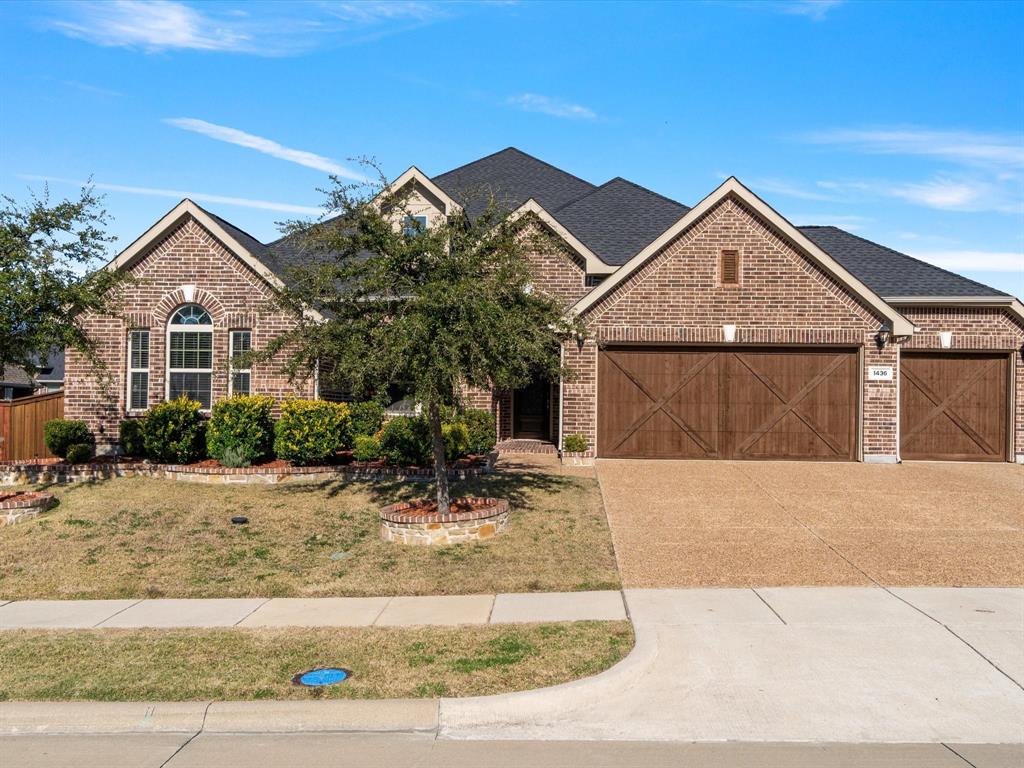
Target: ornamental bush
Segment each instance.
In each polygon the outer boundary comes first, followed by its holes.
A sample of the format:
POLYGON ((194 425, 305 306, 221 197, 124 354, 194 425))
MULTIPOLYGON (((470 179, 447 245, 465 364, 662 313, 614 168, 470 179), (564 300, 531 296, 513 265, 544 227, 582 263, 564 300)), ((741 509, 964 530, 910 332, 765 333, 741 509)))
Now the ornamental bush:
POLYGON ((274 450, 278 458, 288 460, 300 465, 322 464, 333 460, 337 452, 343 448, 351 426, 350 408, 345 404, 324 401, 290 400, 282 403, 281 416, 275 427, 274 450))
POLYGON ((460 414, 459 420, 465 424, 468 434, 468 453, 476 455, 483 455, 489 453, 494 447, 496 443, 496 424, 494 416, 488 411, 481 409, 468 409, 460 414))
POLYGON ((381 442, 376 436, 370 435, 356 435, 354 442, 353 453, 353 458, 358 461, 372 461, 381 457, 381 442))
POLYGON ((399 416, 387 421, 380 434, 381 455, 391 464, 398 465, 427 466, 432 462, 432 452, 429 426, 426 419, 421 416, 413 417, 399 416))
POLYGON ((199 402, 184 397, 173 401, 159 403, 151 407, 144 420, 143 434, 146 453, 151 460, 161 463, 184 464, 200 460, 205 457, 205 420, 200 412, 201 406, 199 402))
POLYGON ((44 426, 44 442, 51 453, 61 458, 66 458, 68 450, 72 445, 81 444, 92 445, 93 439, 84 421, 60 419, 54 419, 46 422, 44 426))
POLYGON ((274 424, 272 416, 274 401, 272 397, 256 395, 238 395, 219 401, 213 407, 211 417, 207 425, 206 442, 208 455, 226 466, 244 466, 269 457, 274 445, 274 424), (232 464, 224 459, 228 457, 232 464))
POLYGON ((119 442, 122 455, 131 457, 144 457, 146 453, 144 438, 144 419, 129 419, 121 422, 119 430, 119 442))
POLYGON ((465 456, 469 453, 470 437, 466 424, 460 421, 455 422, 442 425, 442 436, 444 441, 446 458, 449 461, 465 456))
POLYGON ((564 436, 564 450, 568 452, 584 452, 587 450, 588 446, 586 438, 581 433, 575 433, 564 436))
POLYGON ((354 439, 359 436, 369 436, 377 434, 383 426, 385 415, 384 407, 375 401, 349 403, 351 418, 351 432, 354 445, 354 439))
POLYGON ((79 464, 87 462, 93 457, 93 445, 86 443, 78 443, 72 445, 67 448, 66 460, 68 464, 79 464))

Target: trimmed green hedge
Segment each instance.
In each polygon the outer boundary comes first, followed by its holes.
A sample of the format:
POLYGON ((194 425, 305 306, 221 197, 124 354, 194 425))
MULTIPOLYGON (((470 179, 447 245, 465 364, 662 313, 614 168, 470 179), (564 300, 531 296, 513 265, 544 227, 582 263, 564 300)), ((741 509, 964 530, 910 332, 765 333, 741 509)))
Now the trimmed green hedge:
POLYGON ((268 396, 252 395, 237 395, 214 403, 206 434, 207 455, 229 466, 243 466, 270 457, 274 445, 274 425, 272 414, 274 399, 268 396))
POLYGON ((384 423, 385 413, 384 407, 376 401, 350 403, 351 425, 352 445, 358 436, 369 436, 376 435, 381 429, 384 423))
POLYGON ((467 409, 458 415, 457 419, 465 424, 468 434, 468 452, 475 455, 484 455, 490 453, 493 449, 497 441, 495 417, 489 412, 482 409, 467 409))
POLYGON ((144 441, 146 452, 149 458, 159 463, 184 464, 198 461, 205 457, 205 425, 200 402, 186 398, 181 398, 174 401, 159 403, 151 407, 144 420, 144 441))
POLYGON ((289 400, 282 403, 282 414, 275 428, 274 450, 278 458, 288 460, 300 465, 328 463, 333 460, 337 452, 343 448, 351 425, 351 418, 348 406, 343 403, 334 403, 325 401, 289 400))
POLYGON ((93 438, 85 422, 76 420, 54 419, 44 423, 44 442, 51 453, 61 458, 67 458, 68 450, 74 445, 93 445, 93 438))
POLYGON ((119 430, 119 442, 122 455, 131 457, 144 457, 146 453, 144 434, 144 419, 129 419, 121 422, 119 430))

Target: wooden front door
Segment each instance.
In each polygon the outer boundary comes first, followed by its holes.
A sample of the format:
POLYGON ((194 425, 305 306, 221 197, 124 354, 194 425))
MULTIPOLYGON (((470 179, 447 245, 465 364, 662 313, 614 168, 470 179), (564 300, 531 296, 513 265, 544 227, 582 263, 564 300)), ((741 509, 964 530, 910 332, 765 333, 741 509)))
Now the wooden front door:
POLYGON ((546 381, 535 381, 530 386, 513 392, 513 438, 526 439, 546 440, 550 439, 550 384, 546 381))
POLYGON ((832 349, 706 348, 673 349, 635 347, 603 350, 599 358, 598 454, 605 457, 854 460, 857 447, 857 351, 832 349))
POLYGON ((903 352, 901 356, 901 389, 900 408, 901 454, 904 459, 1005 461, 1007 457, 1008 387, 1009 356, 1005 353, 903 352))

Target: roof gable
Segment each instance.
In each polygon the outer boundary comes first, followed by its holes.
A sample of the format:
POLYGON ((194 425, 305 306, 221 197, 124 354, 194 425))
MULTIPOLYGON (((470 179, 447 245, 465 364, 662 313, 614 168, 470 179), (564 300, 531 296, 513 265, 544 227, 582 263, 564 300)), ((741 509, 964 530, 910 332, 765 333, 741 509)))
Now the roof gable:
POLYGON ((620 177, 616 177, 588 194, 555 211, 556 218, 571 231, 607 264, 622 265, 687 212, 688 207, 620 177))
POLYGON ((741 201, 827 273, 848 289, 887 323, 895 335, 912 335, 914 325, 833 258, 816 245, 799 230, 742 184, 734 177, 730 177, 707 197, 622 266, 611 276, 573 306, 570 310, 573 314, 582 314, 611 293, 678 236, 701 219, 720 202, 732 195, 741 201))

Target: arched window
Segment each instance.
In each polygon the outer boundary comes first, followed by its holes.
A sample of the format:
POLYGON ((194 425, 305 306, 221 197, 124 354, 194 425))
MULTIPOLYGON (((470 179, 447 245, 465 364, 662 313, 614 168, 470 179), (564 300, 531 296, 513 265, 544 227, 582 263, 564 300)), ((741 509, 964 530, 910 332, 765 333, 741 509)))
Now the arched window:
POLYGON ((184 396, 199 401, 204 409, 210 409, 212 404, 213 336, 213 322, 208 312, 199 304, 187 304, 178 309, 172 316, 168 325, 168 367, 167 396, 170 401, 184 396))

